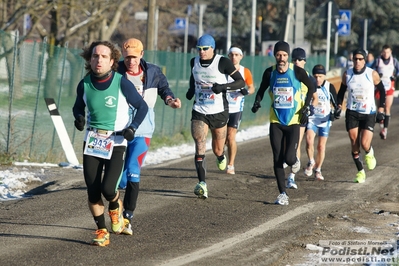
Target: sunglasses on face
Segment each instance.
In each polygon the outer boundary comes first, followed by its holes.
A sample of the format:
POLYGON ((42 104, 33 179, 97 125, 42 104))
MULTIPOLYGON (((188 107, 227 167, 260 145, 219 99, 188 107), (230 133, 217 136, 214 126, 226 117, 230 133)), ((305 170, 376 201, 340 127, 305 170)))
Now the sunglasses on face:
POLYGON ((212 47, 209 46, 197 46, 197 50, 200 51, 206 51, 210 48, 212 47))
POLYGON ((354 61, 363 61, 365 59, 363 58, 353 58, 354 61))
POLYGON ((304 61, 304 59, 293 59, 292 61, 294 62, 299 61, 304 61))

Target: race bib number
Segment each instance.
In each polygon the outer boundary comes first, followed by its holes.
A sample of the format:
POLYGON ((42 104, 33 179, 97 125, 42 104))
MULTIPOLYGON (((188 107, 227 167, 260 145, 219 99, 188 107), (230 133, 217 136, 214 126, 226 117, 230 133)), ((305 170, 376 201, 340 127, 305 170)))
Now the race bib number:
POLYGON ((198 99, 199 103, 206 105, 211 105, 215 103, 215 96, 210 86, 206 86, 202 85, 201 87, 200 85, 200 91, 198 95, 198 99))
POLYGON ((106 132, 105 130, 105 134, 103 134, 99 130, 98 132, 90 131, 88 133, 86 139, 86 143, 84 151, 84 154, 87 155, 98 157, 98 158, 109 159, 111 158, 115 141, 114 140, 114 136, 112 133, 109 137, 106 132))
POLYGON ((383 85, 386 91, 389 90, 390 90, 391 86, 391 82, 392 83, 390 79, 391 78, 384 78, 380 80, 383 82, 383 85))
POLYGON ((352 94, 353 92, 352 100, 353 98, 352 109, 353 110, 360 112, 365 112, 367 108, 367 101, 363 94, 363 89, 359 88, 354 88, 352 94))
POLYGON ((241 92, 237 91, 234 91, 227 94, 228 101, 230 105, 235 105, 239 103, 242 97, 242 96, 241 92))
MULTIPOLYGON (((315 108, 314 111, 314 115, 315 117, 322 118, 326 116, 326 112, 327 108, 328 107, 326 102, 320 100, 320 97, 319 100, 318 104, 315 108)), ((329 105, 329 102, 328 103, 329 105)))
POLYGON ((294 91, 293 87, 275 87, 274 90, 274 107, 280 109, 289 109, 294 107, 294 96, 293 91, 294 91))

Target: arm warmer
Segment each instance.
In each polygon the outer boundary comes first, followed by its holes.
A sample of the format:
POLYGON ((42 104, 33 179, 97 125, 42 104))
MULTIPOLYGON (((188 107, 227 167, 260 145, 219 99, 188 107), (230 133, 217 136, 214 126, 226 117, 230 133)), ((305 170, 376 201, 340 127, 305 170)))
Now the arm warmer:
POLYGON ((337 104, 337 95, 336 90, 333 84, 330 83, 330 90, 329 88, 330 96, 330 101, 334 108, 336 109, 338 105, 337 104))
POLYGON ((294 65, 294 70, 296 78, 306 86, 307 86, 308 89, 305 101, 305 106, 309 106, 314 92, 315 92, 314 81, 313 83, 307 72, 303 69, 299 67, 295 66, 294 65))
POLYGON ((379 107, 385 108, 385 89, 381 80, 380 83, 377 84, 376 87, 380 94, 380 100, 379 107))
POLYGON ((227 84, 226 83, 227 89, 228 90, 235 90, 240 89, 244 87, 245 87, 245 83, 242 76, 239 71, 237 71, 232 75, 231 76, 234 80, 235 81, 227 84))
POLYGON ((341 83, 339 91, 337 97, 337 103, 338 105, 342 105, 343 100, 345 95, 345 93, 347 89, 347 85, 346 85, 342 83, 341 83))
POLYGON ((255 100, 255 101, 260 102, 261 102, 264 96, 264 94, 270 85, 270 80, 272 71, 272 67, 270 67, 266 69, 263 74, 261 83, 256 95, 255 100))

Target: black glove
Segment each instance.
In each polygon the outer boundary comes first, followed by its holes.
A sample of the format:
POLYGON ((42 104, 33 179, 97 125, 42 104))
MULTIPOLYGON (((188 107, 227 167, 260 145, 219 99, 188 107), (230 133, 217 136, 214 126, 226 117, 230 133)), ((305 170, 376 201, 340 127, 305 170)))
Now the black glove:
POLYGON ((385 118, 385 114, 382 112, 378 112, 376 116, 376 123, 381 123, 385 118))
POLYGON ((395 76, 391 76, 390 79, 391 81, 395 81, 396 79, 396 77, 395 76))
POLYGON ((259 108, 261 108, 260 102, 259 101, 255 101, 252 108, 251 109, 252 112, 255 113, 257 112, 259 108))
POLYGON ((302 107, 299 111, 300 116, 299 119, 300 124, 302 124, 303 125, 308 123, 308 119, 311 114, 311 108, 308 106, 306 105, 302 107))
POLYGON ((224 84, 220 84, 214 83, 212 89, 212 90, 215 94, 219 94, 219 93, 227 91, 226 90, 226 85, 224 84))
POLYGON ((329 119, 330 121, 334 121, 335 119, 335 114, 333 113, 336 113, 332 110, 331 110, 329 115, 329 119))
POLYGON ((135 131, 133 127, 129 126, 129 127, 124 129, 122 132, 122 134, 127 141, 131 141, 133 140, 135 135, 135 131))
POLYGON ((78 129, 79 131, 83 131, 84 130, 85 122, 85 118, 81 115, 79 115, 78 120, 77 118, 74 122, 74 124, 77 130, 78 129))
POLYGON ((309 116, 313 116, 314 114, 314 109, 315 109, 313 105, 310 105, 309 108, 309 112, 310 110, 309 116))
POLYGON ((244 88, 240 89, 240 91, 244 96, 249 94, 249 93, 248 89, 244 88))
POLYGON ((340 119, 342 109, 338 107, 337 107, 334 112, 334 118, 336 119, 340 119))
POLYGON ((191 100, 193 97, 195 93, 195 89, 189 89, 186 94, 186 98, 189 100, 191 100))

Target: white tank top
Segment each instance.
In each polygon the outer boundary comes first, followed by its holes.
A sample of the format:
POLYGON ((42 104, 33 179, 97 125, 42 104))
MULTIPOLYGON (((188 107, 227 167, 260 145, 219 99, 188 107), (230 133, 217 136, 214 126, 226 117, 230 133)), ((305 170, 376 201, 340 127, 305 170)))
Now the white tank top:
POLYGON ((390 78, 393 74, 395 70, 394 61, 393 62, 393 57, 391 56, 388 64, 384 64, 383 59, 379 57, 377 63, 378 69, 377 67, 377 72, 380 74, 382 74, 381 79, 382 82, 384 86, 385 90, 389 90, 391 87, 391 82, 390 78))
POLYGON ((354 74, 353 69, 347 69, 346 80, 348 94, 347 101, 347 109, 358 112, 364 114, 371 114, 376 113, 376 107, 374 97, 374 84, 372 75, 373 69, 366 67, 365 71, 361 74, 354 74))
POLYGON ((224 97, 225 97, 223 93, 216 94, 212 92, 212 87, 214 83, 223 84, 227 84, 227 76, 219 71, 218 68, 221 55, 216 55, 214 59, 211 64, 207 67, 202 67, 199 60, 198 55, 194 60, 194 65, 192 71, 193 76, 195 80, 195 102, 193 106, 193 109, 198 112, 204 114, 214 114, 223 112, 225 110, 224 105, 224 97))
MULTIPOLYGON (((229 103, 229 113, 235 113, 243 111, 244 103, 244 96, 240 91, 240 89, 238 89, 234 91, 228 91, 226 95, 229 103)), ((239 71, 245 82, 244 67, 240 65, 239 70, 239 71)), ((234 81, 234 79, 229 76, 228 77, 228 83, 230 83, 234 81)))
POLYGON ((309 117, 309 121, 318 126, 323 127, 327 125, 326 121, 329 121, 329 116, 331 109, 331 105, 330 100, 331 102, 330 87, 330 82, 326 80, 323 86, 317 88, 318 99, 318 103, 314 110, 314 115, 313 115, 309 117))

